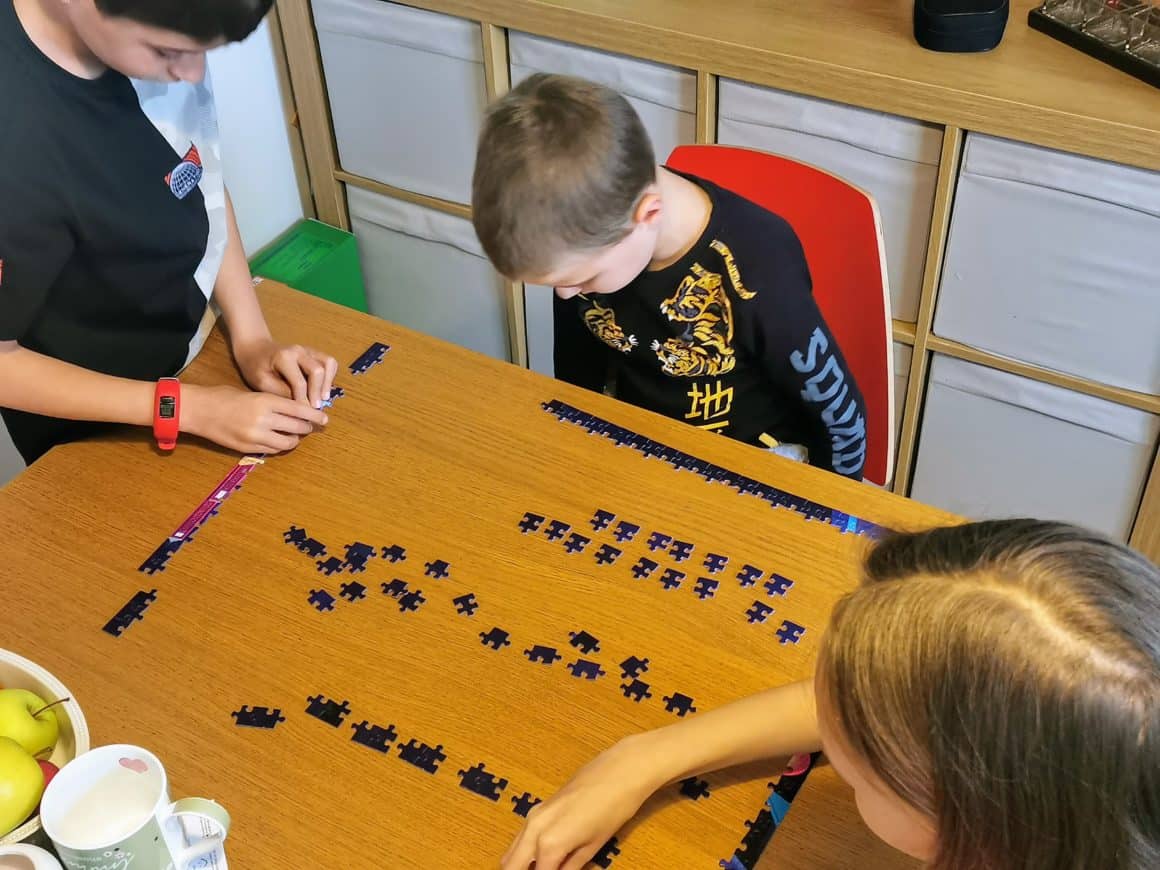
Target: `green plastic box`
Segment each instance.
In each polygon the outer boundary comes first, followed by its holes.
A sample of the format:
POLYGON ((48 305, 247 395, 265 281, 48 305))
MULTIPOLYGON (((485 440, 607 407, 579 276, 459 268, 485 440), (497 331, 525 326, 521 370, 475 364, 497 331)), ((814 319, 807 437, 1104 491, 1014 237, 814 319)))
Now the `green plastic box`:
POLYGON ((252 274, 279 281, 293 288, 362 312, 367 312, 366 292, 355 237, 349 233, 315 220, 302 220, 255 256, 250 265, 252 274))

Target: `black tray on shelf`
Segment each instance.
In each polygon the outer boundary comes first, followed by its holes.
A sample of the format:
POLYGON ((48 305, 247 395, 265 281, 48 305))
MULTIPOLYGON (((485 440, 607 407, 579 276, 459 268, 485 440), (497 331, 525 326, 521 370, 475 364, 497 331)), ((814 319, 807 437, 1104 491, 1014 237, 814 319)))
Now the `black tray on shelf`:
POLYGON ((1078 29, 1073 28, 1049 16, 1038 8, 1034 8, 1029 15, 1029 26, 1118 69, 1144 81, 1160 89, 1160 67, 1136 56, 1123 49, 1112 46, 1078 29))

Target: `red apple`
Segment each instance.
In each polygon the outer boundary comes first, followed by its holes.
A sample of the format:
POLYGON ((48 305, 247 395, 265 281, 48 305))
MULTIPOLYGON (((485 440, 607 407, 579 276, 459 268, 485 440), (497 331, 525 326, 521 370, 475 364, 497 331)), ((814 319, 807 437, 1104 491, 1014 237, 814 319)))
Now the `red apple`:
POLYGON ((52 780, 59 772, 59 768, 51 762, 43 759, 38 759, 38 763, 43 773, 46 788, 52 780))

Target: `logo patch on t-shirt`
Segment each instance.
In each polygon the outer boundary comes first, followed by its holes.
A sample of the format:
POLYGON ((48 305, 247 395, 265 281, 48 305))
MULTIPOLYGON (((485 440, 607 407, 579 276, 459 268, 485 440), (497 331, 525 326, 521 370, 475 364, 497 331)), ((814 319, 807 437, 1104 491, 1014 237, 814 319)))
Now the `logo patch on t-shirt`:
POLYGON ((192 192, 199 184, 203 176, 202 162, 197 147, 191 143, 190 147, 185 156, 175 169, 166 176, 165 181, 176 198, 182 200, 192 192))

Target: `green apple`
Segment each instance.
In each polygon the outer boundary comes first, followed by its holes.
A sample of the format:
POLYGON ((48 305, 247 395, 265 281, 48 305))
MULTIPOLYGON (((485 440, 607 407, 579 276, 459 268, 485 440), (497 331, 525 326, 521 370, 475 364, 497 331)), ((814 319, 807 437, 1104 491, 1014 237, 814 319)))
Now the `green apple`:
POLYGON ((37 808, 45 787, 44 775, 36 759, 12 739, 0 736, 0 837, 4 836, 22 824, 37 808))
POLYGON ((21 689, 0 689, 0 736, 12 739, 34 757, 50 755, 59 735, 59 724, 55 713, 46 702, 33 692, 21 689))

